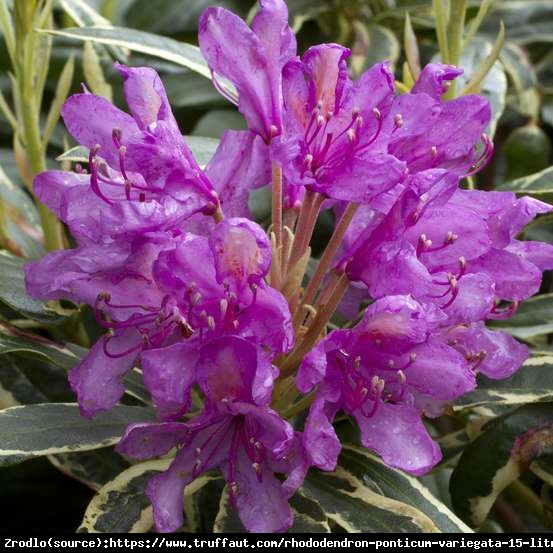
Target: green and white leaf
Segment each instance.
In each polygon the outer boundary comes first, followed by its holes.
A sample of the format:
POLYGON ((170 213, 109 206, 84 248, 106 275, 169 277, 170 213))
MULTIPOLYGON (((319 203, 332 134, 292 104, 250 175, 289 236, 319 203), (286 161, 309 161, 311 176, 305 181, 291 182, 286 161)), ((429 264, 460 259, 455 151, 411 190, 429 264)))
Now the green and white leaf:
MULTIPOLYGON (((127 48, 132 51, 140 52, 154 57, 163 59, 187 68, 211 80, 211 72, 198 47, 166 37, 138 30, 121 27, 97 27, 70 28, 59 30, 49 30, 44 31, 53 35, 83 41, 91 41, 102 44, 127 48)), ((221 79, 221 86, 229 96, 237 100, 238 97, 234 86, 221 79)))
POLYGON ((482 405, 496 404, 503 405, 518 405, 537 402, 553 401, 553 356, 539 356, 528 359, 520 369, 509 378, 500 380, 493 380, 479 374, 478 388, 472 392, 462 397, 456 402, 455 409, 463 410, 482 405))
POLYGON ((483 523, 499 494, 520 476, 533 460, 551 447, 553 432, 553 403, 537 403, 520 407, 486 424, 482 429, 482 433, 470 444, 464 450, 450 480, 450 490, 454 509, 464 521, 477 527, 483 523))
POLYGON ((30 297, 27 293, 24 280, 23 265, 25 261, 12 255, 5 251, 0 251, 0 301, 7 305, 24 316, 40 322, 54 324, 62 321, 63 317, 43 303, 30 297))
POLYGON ((306 480, 302 489, 307 497, 318 502, 326 513, 327 517, 346 531, 355 533, 360 532, 412 533, 427 532, 472 532, 468 527, 415 478, 387 466, 379 459, 365 450, 354 446, 345 446, 340 457, 338 469, 333 473, 314 472, 306 480))
MULTIPOLYGON (((141 533, 149 531, 153 526, 153 515, 150 501, 146 494, 147 483, 152 477, 168 468, 173 459, 167 458, 142 462, 127 469, 101 488, 89 504, 78 532, 93 533, 141 533)), ((189 499, 196 494, 217 477, 204 475, 196 479, 190 485, 185 488, 184 495, 185 505, 190 504, 189 499)))
POLYGON ((42 403, 48 400, 46 397, 34 387, 27 377, 19 368, 15 360, 9 356, 0 356, 0 409, 11 407, 24 404, 42 403))
POLYGON ((94 419, 88 420, 81 416, 77 404, 46 403, 33 405, 16 406, 0 411, 0 465, 13 464, 35 457, 63 453, 93 450, 116 444, 130 422, 155 420, 152 411, 144 408, 119 405, 108 412, 96 415, 94 419))
POLYGON ((150 501, 145 492, 148 481, 156 474, 167 469, 173 459, 164 459, 144 462, 135 465, 122 472, 113 480, 104 485, 93 498, 87 508, 81 525, 77 532, 82 533, 145 533, 153 527, 153 516, 150 501))
POLYGON ((87 352, 85 348, 72 344, 60 345, 41 336, 17 329, 17 328, 6 323, 0 322, 0 355, 14 353, 23 356, 35 358, 51 362, 58 366, 68 370, 75 366, 87 352))
POLYGON ((113 479, 129 467, 129 463, 120 455, 115 452, 112 448, 104 448, 100 449, 76 453, 62 453, 48 456, 48 460, 59 470, 70 477, 79 481, 96 491, 113 479))

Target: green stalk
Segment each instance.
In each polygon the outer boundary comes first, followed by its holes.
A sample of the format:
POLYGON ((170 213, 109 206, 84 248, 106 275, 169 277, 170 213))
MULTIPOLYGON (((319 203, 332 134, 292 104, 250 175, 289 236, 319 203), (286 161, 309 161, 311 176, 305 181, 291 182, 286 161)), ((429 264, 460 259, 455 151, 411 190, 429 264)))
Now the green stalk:
MULTIPOLYGON (((32 27, 26 36, 22 37, 22 44, 18 44, 17 48, 22 48, 22 54, 19 58, 18 76, 17 83, 19 96, 21 103, 21 110, 23 131, 21 135, 32 174, 35 175, 47 169, 44 153, 45 148, 42 142, 40 129, 39 114, 40 107, 36 98, 40 98, 41 91, 36 89, 36 66, 35 62, 36 50, 36 36, 32 27)), ((53 213, 38 200, 37 205, 45 240, 45 246, 47 250, 64 249, 63 231, 61 224, 53 213)), ((46 64, 50 60, 45 60, 46 64)))
MULTIPOLYGON (((448 63, 457 66, 459 65, 461 53, 463 48, 463 35, 466 12, 466 8, 467 0, 455 0, 451 5, 451 12, 447 27, 447 31, 449 48, 449 52, 448 63)), ((452 81, 449 89, 444 96, 447 98, 454 98, 456 85, 455 81, 452 81)))
POLYGON ((449 51, 447 31, 447 18, 444 12, 443 0, 433 0, 433 9, 436 22, 436 31, 440 52, 441 61, 445 64, 449 63, 449 51))

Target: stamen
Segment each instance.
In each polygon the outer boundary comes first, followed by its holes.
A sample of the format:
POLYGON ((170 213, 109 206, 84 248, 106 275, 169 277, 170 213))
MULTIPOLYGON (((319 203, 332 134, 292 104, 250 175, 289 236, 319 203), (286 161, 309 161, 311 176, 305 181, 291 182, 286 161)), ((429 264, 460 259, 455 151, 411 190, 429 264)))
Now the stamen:
POLYGON ((403 125, 403 118, 401 113, 397 113, 394 117, 394 123, 396 127, 397 128, 401 128, 403 125))

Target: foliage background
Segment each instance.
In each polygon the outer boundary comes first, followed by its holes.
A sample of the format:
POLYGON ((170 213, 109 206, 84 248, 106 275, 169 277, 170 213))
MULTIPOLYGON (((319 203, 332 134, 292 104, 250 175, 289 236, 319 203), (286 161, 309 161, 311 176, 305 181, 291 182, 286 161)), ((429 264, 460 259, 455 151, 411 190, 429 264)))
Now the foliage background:
MULTIPOLYGON (((553 458, 550 454, 553 431, 553 356, 551 344, 553 329, 553 281, 546 274, 540 296, 526 303, 511 320, 496 323, 534 348, 535 357, 516 375, 503 384, 489 381, 455 408, 455 416, 441 417, 434 426, 445 453, 445 463, 424 481, 438 498, 469 522, 473 514, 468 499, 480 495, 497 500, 482 529, 486 531, 549 531, 553 514, 553 458), (528 441, 528 456, 513 460, 512 449, 516 439, 528 441), (492 479, 507 466, 502 489, 492 486, 492 479), (538 430, 529 437, 530 427, 538 430)), ((493 105, 496 154, 487 168, 476 178, 476 188, 512 190, 553 202, 553 3, 549 0, 468 1, 466 32, 483 5, 489 12, 459 61, 470 78, 492 50, 503 20, 506 34, 500 53, 480 88, 493 105)), ((61 82, 67 79, 67 61, 74 59, 74 73, 65 92, 77 92, 82 81, 94 92, 109 96, 122 106, 120 79, 111 65, 115 58, 133 65, 153 65, 161 74, 181 129, 187 135, 217 139, 224 128, 245 129, 244 121, 233 106, 223 99, 204 76, 173 62, 117 45, 97 44, 63 36, 65 28, 113 25, 153 33, 195 45, 198 16, 207 5, 221 4, 247 18, 252 8, 252 0, 79 0, 54 2, 53 19, 43 27, 62 30, 62 36, 42 36, 38 49, 52 48, 40 118, 44 121, 61 82)), ((61 352, 13 333, 13 328, 60 342, 64 336, 78 336, 71 316, 56 326, 45 325, 45 313, 33 303, 25 303, 17 257, 38 257, 45 251, 40 242, 39 216, 27 188, 29 178, 24 156, 14 145, 14 134, 5 115, 0 114, 0 194, 4 201, 0 222, 1 245, 15 256, 0 252, 0 402, 0 408, 21 404, 74 401, 63 374, 75 361, 76 345, 61 352)), ((418 53, 421 65, 435 58, 438 50, 432 0, 288 0, 292 25, 297 32, 300 51, 317 42, 339 42, 352 48, 351 68, 356 74, 382 58, 392 60, 398 78, 408 84, 405 61, 418 53), (412 27, 406 26, 407 13, 412 27)), ((0 497, 16 516, 3 519, 3 530, 74 531, 95 491, 128 465, 109 450, 43 457, 0 469, 0 497)), ((55 125, 46 150, 48 167, 59 167, 56 157, 72 146, 61 124, 55 125)), ((0 46, 0 89, 7 104, 12 104, 11 64, 3 37, 0 46)), ((526 238, 553 242, 553 217, 543 216, 525 230, 526 238)), ((333 223, 326 214, 319 222, 317 241, 323 245, 333 223)), ((254 197, 254 212, 261 222, 267 215, 266 197, 254 197)), ((208 157, 215 141, 198 141, 196 150, 208 157)), ((85 311, 86 328, 93 339, 97 332, 85 311)), ((141 38, 120 32, 121 41, 141 38)))

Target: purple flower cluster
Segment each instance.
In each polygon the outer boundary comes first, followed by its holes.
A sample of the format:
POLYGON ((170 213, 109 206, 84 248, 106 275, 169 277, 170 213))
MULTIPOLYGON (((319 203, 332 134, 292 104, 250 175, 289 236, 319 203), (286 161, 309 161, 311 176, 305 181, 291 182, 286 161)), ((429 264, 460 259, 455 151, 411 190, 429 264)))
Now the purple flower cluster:
POLYGON ((262 0, 250 27, 224 8, 210 8, 201 16, 199 41, 218 90, 224 78, 234 84, 249 131, 226 131, 210 164, 201 169, 177 127, 160 78, 153 69, 116 66, 122 75, 129 114, 87 91, 69 98, 61 111, 68 130, 90 153, 87 168, 77 166, 74 172, 48 171, 35 178, 35 193, 70 229, 77 245, 26 265, 26 283, 32 297, 89 304, 105 333, 69 377, 85 417, 115 406, 125 390, 121 378, 137 364, 161 422, 130 425, 117 449, 136 460, 155 457, 178 449, 169 470, 152 478, 148 487, 158 531, 173 531, 183 524, 183 488, 204 472, 218 468, 227 483, 230 497, 248 531, 283 532, 293 523, 288 501, 312 466, 333 471, 342 446, 332 423, 341 410, 357 421, 362 445, 378 453, 388 465, 419 475, 431 469, 442 458, 421 417, 438 417, 453 400, 475 388, 477 373, 501 379, 515 372, 528 355, 527 348, 502 332, 487 330, 485 320, 510 317, 519 303, 539 290, 542 270, 553 269, 553 246, 516 240, 524 225, 551 207, 531 198, 518 199, 511 193, 461 189, 458 183, 484 166, 493 152, 491 141, 484 133, 490 118, 490 106, 482 97, 470 95, 445 102, 440 97, 461 70, 436 63, 426 66, 410 93, 395 95, 393 76, 387 63, 378 64, 352 82, 346 63, 350 51, 336 44, 315 45, 298 58, 284 0, 262 0), (333 209, 337 219, 335 231, 310 280, 304 283, 312 231, 321 209, 333 209), (249 191, 272 185, 274 221, 268 232, 251 220, 248 208, 249 191), (327 329, 336 310, 357 323, 342 329, 327 329), (299 428, 296 415, 307 409, 307 419, 299 428))

